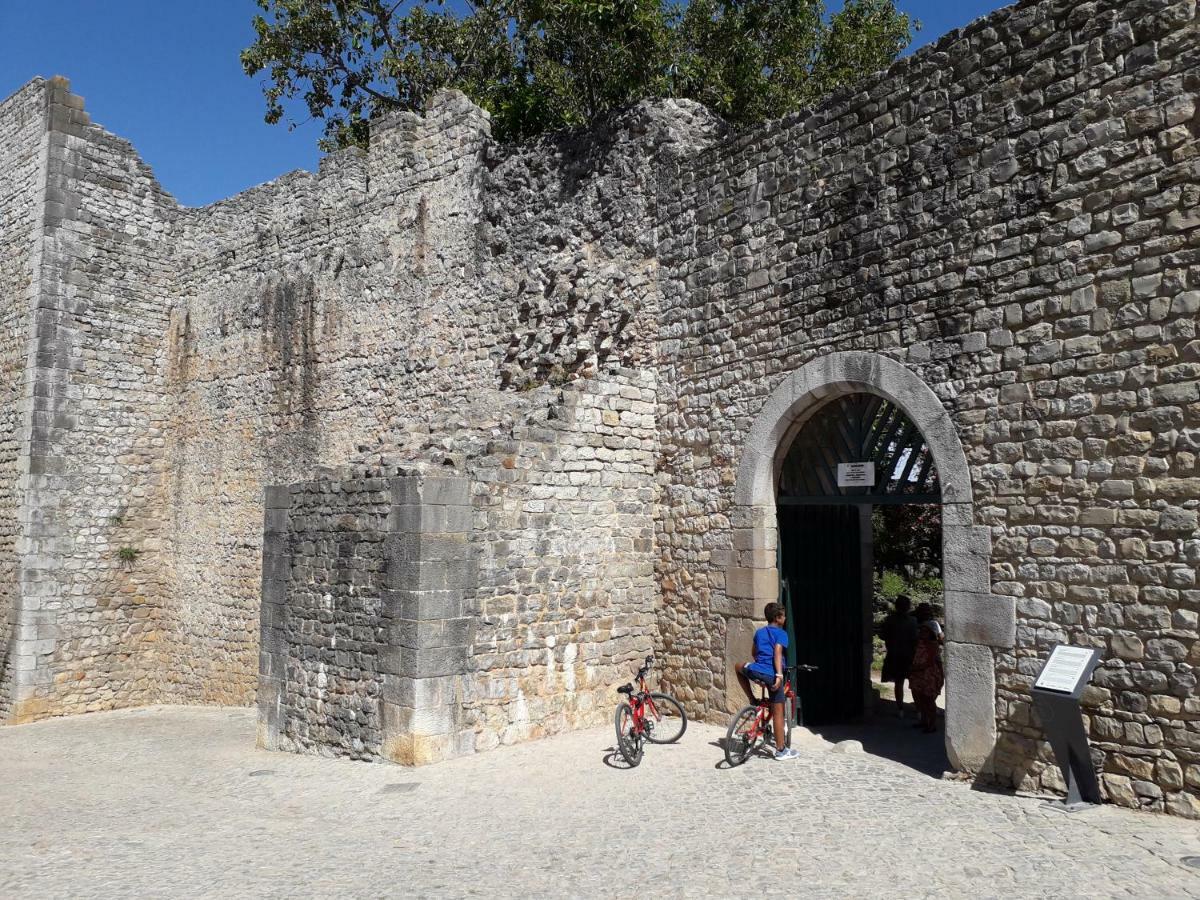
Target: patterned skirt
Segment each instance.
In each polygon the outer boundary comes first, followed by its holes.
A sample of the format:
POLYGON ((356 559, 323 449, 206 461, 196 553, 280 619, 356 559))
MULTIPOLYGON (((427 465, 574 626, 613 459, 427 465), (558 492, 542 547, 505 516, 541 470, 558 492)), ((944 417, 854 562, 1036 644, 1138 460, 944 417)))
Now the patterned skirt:
POLYGON ((914 696, 936 697, 940 692, 944 684, 944 672, 938 645, 935 640, 922 638, 918 644, 909 673, 910 690, 914 696))

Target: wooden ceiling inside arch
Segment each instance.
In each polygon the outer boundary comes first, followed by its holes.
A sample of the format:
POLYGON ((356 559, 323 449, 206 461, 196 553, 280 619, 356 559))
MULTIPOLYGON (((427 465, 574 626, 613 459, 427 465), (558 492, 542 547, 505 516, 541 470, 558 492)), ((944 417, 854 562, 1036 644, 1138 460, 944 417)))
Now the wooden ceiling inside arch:
POLYGON ((857 392, 837 398, 823 405, 803 426, 792 443, 780 472, 777 501, 780 505, 833 504, 941 503, 940 486, 932 455, 918 428, 900 408, 881 396, 857 392))

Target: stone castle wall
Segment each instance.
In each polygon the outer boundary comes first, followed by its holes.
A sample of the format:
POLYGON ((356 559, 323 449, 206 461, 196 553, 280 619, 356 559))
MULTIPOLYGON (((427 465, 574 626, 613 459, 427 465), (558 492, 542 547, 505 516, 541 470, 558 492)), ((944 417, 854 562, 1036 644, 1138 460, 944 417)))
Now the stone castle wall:
POLYGON ((467 467, 474 488, 479 576, 476 591, 477 620, 464 699, 465 725, 475 731, 478 750, 608 721, 612 714, 612 687, 630 678, 637 662, 656 648, 657 624, 653 550, 657 440, 654 424, 654 380, 646 373, 620 370, 606 377, 577 380, 567 389, 541 388, 529 396, 535 413, 508 438, 490 443, 487 455, 467 467))
POLYGON ((21 597, 18 585, 20 524, 19 480, 24 420, 24 376, 29 345, 29 321, 36 275, 35 234, 42 218, 40 204, 46 100, 44 82, 36 80, 0 104, 0 170, 6 174, 0 181, 0 721, 8 717, 15 674, 16 607, 21 597))
POLYGON ((389 658, 391 620, 388 573, 402 558, 391 545, 394 506, 391 480, 365 474, 298 484, 296 490, 276 490, 266 513, 262 618, 262 651, 266 662, 260 676, 259 704, 269 724, 263 742, 275 748, 315 751, 366 759, 384 754, 386 680, 399 677, 398 661, 389 658))
MULTIPOLYGON (((246 704, 252 702, 257 669, 259 573, 261 561, 261 499, 265 485, 308 478, 322 453, 335 462, 343 455, 328 420, 363 400, 352 392, 337 400, 336 386, 350 387, 349 379, 329 376, 358 332, 355 322, 343 320, 335 255, 358 237, 352 216, 365 188, 360 159, 352 155, 330 162, 317 177, 299 173, 206 209, 189 210, 180 224, 181 281, 169 325, 167 355, 170 427, 166 452, 171 461, 161 500, 170 518, 173 591, 167 608, 173 637, 170 695, 182 702, 246 704)), ((364 353, 377 348, 368 341, 364 353)))
MULTIPOLYGON (((204 210, 186 211, 179 226, 183 297, 173 310, 168 352, 170 471, 163 503, 170 510, 174 593, 169 612, 175 638, 172 695, 191 702, 250 702, 257 670, 261 522, 257 500, 266 486, 310 479, 317 465, 345 465, 383 447, 395 459, 422 459, 463 469, 495 440, 513 442, 548 414, 529 406, 539 384, 565 382, 568 376, 650 361, 653 315, 652 241, 625 259, 623 242, 603 232, 606 216, 639 202, 622 217, 626 228, 639 231, 650 189, 631 200, 617 191, 631 165, 629 144, 602 152, 586 141, 505 153, 486 143, 487 119, 462 99, 447 94, 424 119, 406 115, 378 128, 370 157, 352 151, 327 160, 316 177, 299 173, 204 210), (520 301, 500 304, 495 298, 517 294, 520 301), (560 161, 546 168, 546 153, 560 161)), ((497 572, 532 564, 507 558, 540 545, 527 521, 513 551, 499 543, 497 572)), ((600 459, 642 451, 643 468, 652 466, 652 452, 621 447, 598 449, 600 459)), ((573 502, 581 488, 563 474, 563 493, 573 502)), ((527 711, 511 714, 522 730, 534 729, 527 711)), ((519 532, 515 513, 503 525, 507 541, 519 532)), ((479 705, 512 704, 503 691, 479 705)), ((541 654, 543 636, 529 631, 528 642, 541 654)), ((505 636, 504 651, 515 653, 524 645, 505 636)), ((649 517, 652 499, 642 493, 640 513, 649 517)), ((613 396, 616 417, 631 400, 613 396)), ((552 500, 552 490, 542 486, 537 502, 552 500)), ((614 435, 627 424, 596 425, 614 435)), ((624 523, 613 506, 611 528, 624 523)), ((497 591, 512 601, 511 585, 497 591)))
POLYGON ((264 746, 355 757, 425 762, 608 721, 612 684, 628 678, 635 662, 654 650, 656 630, 653 534, 655 448, 653 382, 646 375, 625 371, 612 378, 576 381, 568 388, 545 386, 516 395, 522 423, 457 466, 426 462, 397 467, 392 456, 373 465, 321 470, 319 479, 270 490, 264 561, 262 643, 266 669, 260 672, 258 702, 265 718, 264 746))
MULTIPOLYGON (((377 452, 462 467, 496 442, 532 453, 535 462, 482 463, 480 477, 500 495, 488 557, 500 580, 491 603, 499 622, 479 655, 504 666, 506 688, 482 687, 471 701, 473 714, 512 739, 581 721, 573 703, 561 710, 541 696, 568 682, 598 686, 609 670, 652 647, 649 522, 654 456, 644 417, 654 389, 625 367, 651 364, 658 309, 652 219, 656 153, 683 154, 721 125, 695 105, 633 109, 603 133, 554 137, 532 147, 502 149, 490 142, 486 117, 459 96, 443 95, 425 117, 405 115, 377 127, 371 156, 352 151, 326 159, 319 174, 297 173, 202 210, 181 209, 160 190, 131 147, 91 123, 62 78, 49 82, 42 139, 50 148, 56 213, 43 245, 56 262, 37 288, 57 326, 46 330, 36 375, 53 395, 40 404, 71 417, 39 415, 35 488, 38 584, 26 592, 45 613, 47 642, 26 648, 40 686, 27 718, 154 701, 250 703, 258 670, 261 497, 266 486, 311 478, 317 466, 352 462, 377 452), (577 448, 564 450, 571 472, 556 472, 560 451, 546 445, 562 432, 543 428, 558 388, 581 376, 602 376, 577 448), (608 557, 548 569, 529 558, 530 548, 549 546, 536 529, 568 522, 555 508, 555 491, 580 519, 574 534, 596 538, 608 557), (588 673, 522 678, 520 669, 540 670, 547 639, 581 608, 588 608, 588 673), (596 599, 610 575, 618 586, 614 601, 596 599), (623 531, 637 521, 636 541, 623 531)), ((548 668, 572 666, 561 646, 548 668)))
POLYGON ((160 509, 153 501, 163 470, 162 344, 169 302, 164 294, 170 249, 164 238, 174 205, 126 142, 91 124, 80 98, 71 95, 62 78, 39 84, 43 114, 39 144, 42 168, 26 362, 22 374, 26 418, 15 431, 27 449, 22 465, 18 588, 21 608, 12 655, 17 673, 11 715, 18 721, 51 713, 89 711, 160 700, 163 574, 156 558, 161 546, 160 509), (140 549, 138 563, 124 566, 118 556, 123 545, 140 549))
POLYGON ((867 350, 899 360, 935 389, 967 450, 975 496, 974 523, 992 531, 990 591, 1017 600, 1016 647, 995 652, 1000 743, 992 764, 1023 784, 1058 786, 1030 708, 1027 687, 1056 641, 1101 647, 1107 660, 1088 696, 1088 713, 1110 793, 1121 802, 1199 813, 1200 715, 1196 518, 1200 497, 1200 348, 1196 332, 1200 282, 1198 69, 1200 38, 1194 3, 1021 4, 992 15, 818 107, 714 147, 681 170, 680 199, 662 249, 664 304, 659 381, 659 429, 666 482, 658 525, 663 637, 678 692, 701 709, 719 709, 725 694, 726 631, 766 596, 746 580, 757 568, 773 579, 773 548, 739 544, 734 481, 754 419, 784 375, 833 350, 867 350))
MULTIPOLYGON (((10 589, 47 630, 41 642, 9 642, 30 677, 26 717, 155 701, 251 703, 259 671, 263 498, 268 485, 320 485, 320 465, 449 472, 470 482, 477 622, 455 693, 475 748, 600 721, 633 659, 656 646, 670 686, 696 715, 722 716, 736 635, 769 594, 774 555, 733 500, 748 434, 771 394, 805 363, 837 351, 866 351, 895 359, 933 388, 965 449, 975 501, 963 524, 990 552, 990 576, 974 590, 1019 615, 1010 643, 970 645, 995 665, 996 772, 1025 784, 1055 784, 1026 695, 1037 662, 1057 639, 1105 647, 1108 659, 1089 697, 1090 724, 1113 799, 1193 814, 1200 769, 1200 709, 1196 709, 1197 384, 1197 16, 1195 3, 1041 0, 1002 10, 806 112, 734 135, 694 103, 640 104, 597 130, 506 149, 491 141, 486 116, 458 95, 440 95, 424 118, 406 114, 378 123, 369 155, 351 151, 203 210, 177 208, 126 144, 90 124, 63 82, 36 83, 0 106, 0 128, 22 130, 28 97, 46 91, 44 228, 32 287, 31 426, 23 578, 10 589), (121 546, 140 551, 128 568, 116 556, 121 546)), ((386 740, 370 728, 340 747, 358 755, 386 740)), ((346 715, 315 723, 343 741, 346 715)), ((4 197, 22 197, 22 178, 4 176, 4 197)))

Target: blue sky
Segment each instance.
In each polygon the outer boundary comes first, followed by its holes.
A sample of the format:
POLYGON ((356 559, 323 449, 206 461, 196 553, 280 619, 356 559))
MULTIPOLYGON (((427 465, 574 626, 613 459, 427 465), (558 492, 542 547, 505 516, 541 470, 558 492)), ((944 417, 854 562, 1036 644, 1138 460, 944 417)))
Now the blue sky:
MULTIPOLYGON (((199 205, 223 198, 297 168, 315 169, 319 158, 320 123, 308 122, 289 132, 285 125, 267 126, 262 120, 264 106, 259 84, 242 73, 237 55, 253 38, 250 22, 256 8, 252 0, 55 0, 0 0, 0 99, 37 75, 66 75, 74 91, 84 96, 92 120, 133 142, 166 189, 187 205, 199 205)), ((899 7, 923 22, 913 47, 930 42, 946 32, 1006 4, 1000 0, 898 0, 899 7)))

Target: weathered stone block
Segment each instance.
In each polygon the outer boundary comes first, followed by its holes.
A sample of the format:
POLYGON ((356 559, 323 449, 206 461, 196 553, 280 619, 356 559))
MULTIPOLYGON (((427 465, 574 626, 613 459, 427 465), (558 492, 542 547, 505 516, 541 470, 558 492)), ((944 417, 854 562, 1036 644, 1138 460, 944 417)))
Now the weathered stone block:
POLYGON ((421 648, 408 647, 401 645, 394 648, 388 648, 385 653, 396 651, 398 657, 394 671, 400 676, 412 678, 426 678, 462 674, 465 670, 469 650, 464 646, 421 648))
POLYGON ((946 635, 948 640, 956 642, 1006 648, 1014 647, 1016 628, 1016 598, 993 594, 980 594, 955 591, 947 591, 945 595, 946 635))
POLYGON ((388 531, 393 532, 419 534, 422 530, 425 507, 418 503, 398 503, 393 505, 389 514, 387 525, 388 531))
POLYGON ((384 606, 384 618, 416 620, 441 619, 454 618, 462 615, 466 607, 464 600, 464 592, 459 590, 388 590, 382 591, 381 596, 384 606))
POLYGON ((289 580, 291 572, 291 556, 284 553, 277 552, 275 553, 264 553, 263 560, 262 580, 264 584, 271 582, 285 583, 289 580))
POLYGON ((470 492, 470 483, 468 479, 459 477, 452 478, 446 477, 425 476, 421 484, 419 491, 422 503, 430 505, 460 506, 469 507, 471 501, 470 492))
POLYGON ((989 768, 996 743, 995 690, 995 661, 990 647, 950 641, 945 646, 946 686, 946 713, 945 728, 947 751, 952 764, 959 769, 972 772, 982 772, 989 768))
POLYGON ((731 597, 758 600, 774 600, 778 598, 779 584, 778 570, 774 568, 751 568, 733 567, 726 572, 726 593, 731 597))
POLYGON ((456 686, 457 676, 434 677, 417 679, 388 674, 384 679, 384 700, 396 706, 414 709, 451 706, 456 700, 456 686))
POLYGON ((445 590, 450 587, 448 576, 449 571, 456 564, 451 561, 439 560, 427 560, 419 558, 410 560, 398 559, 391 559, 388 563, 385 583, 387 588, 412 591, 429 590, 445 590))
POLYGON ((290 486, 286 485, 271 485, 264 488, 264 505, 267 510, 285 510, 289 508, 291 500, 290 486))
POLYGON ((1110 639, 1111 654, 1123 659, 1138 660, 1144 658, 1144 645, 1142 640, 1136 635, 1120 632, 1115 632, 1110 639))
POLYGON ((454 618, 417 620, 401 619, 392 620, 388 625, 387 636, 389 645, 407 648, 426 649, 465 647, 469 645, 472 619, 466 617, 454 618))

